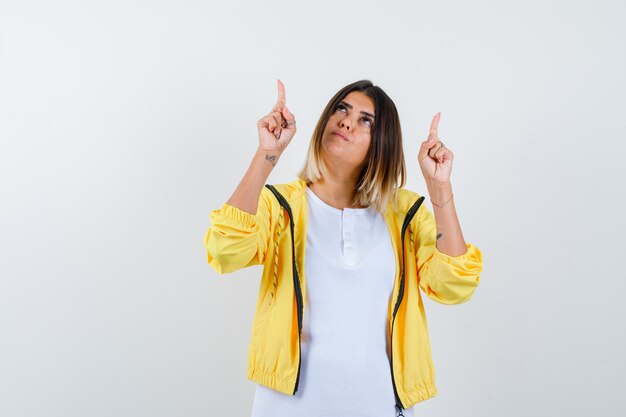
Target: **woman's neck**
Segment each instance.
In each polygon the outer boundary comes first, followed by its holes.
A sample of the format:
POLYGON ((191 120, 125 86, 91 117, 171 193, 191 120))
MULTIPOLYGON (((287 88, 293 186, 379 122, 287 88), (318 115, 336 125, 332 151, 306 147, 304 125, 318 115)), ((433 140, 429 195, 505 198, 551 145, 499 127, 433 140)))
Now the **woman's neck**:
POLYGON ((323 201, 327 204, 338 209, 351 208, 365 208, 363 207, 354 207, 352 202, 356 186, 356 179, 328 178, 323 178, 315 182, 309 184, 309 188, 323 201))

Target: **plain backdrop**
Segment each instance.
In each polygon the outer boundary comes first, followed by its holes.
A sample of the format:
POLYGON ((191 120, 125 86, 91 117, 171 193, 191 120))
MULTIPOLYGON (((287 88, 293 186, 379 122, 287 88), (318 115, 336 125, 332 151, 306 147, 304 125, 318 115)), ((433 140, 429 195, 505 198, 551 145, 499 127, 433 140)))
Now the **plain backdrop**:
POLYGON ((400 111, 410 190, 426 193, 416 157, 434 114, 441 110, 440 137, 455 154, 452 183, 464 237, 483 251, 484 268, 479 286, 470 303, 447 307, 425 297, 439 395, 417 406, 421 416, 625 416, 626 326, 624 249, 626 104, 626 6, 619 0, 382 2, 378 1, 301 2, 131 1, 1 1, 0 7, 0 415, 9 417, 54 416, 249 416, 256 384, 246 379, 248 344, 261 271, 260 266, 221 276, 209 267, 202 242, 211 211, 221 206, 231 195, 248 166, 258 143, 256 123, 276 101, 276 78, 286 85, 287 104, 298 120, 298 132, 267 181, 272 184, 292 181, 303 163, 312 130, 328 100, 345 84, 368 78, 387 92, 400 111))

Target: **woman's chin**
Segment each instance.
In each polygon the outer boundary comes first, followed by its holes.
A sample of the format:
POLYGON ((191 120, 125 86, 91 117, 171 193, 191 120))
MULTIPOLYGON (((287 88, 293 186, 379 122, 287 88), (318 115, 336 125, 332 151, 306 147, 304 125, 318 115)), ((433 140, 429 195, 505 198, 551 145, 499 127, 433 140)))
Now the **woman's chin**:
POLYGON ((344 148, 335 144, 329 144, 324 150, 324 155, 325 159, 332 163, 339 163, 344 160, 347 153, 344 148))

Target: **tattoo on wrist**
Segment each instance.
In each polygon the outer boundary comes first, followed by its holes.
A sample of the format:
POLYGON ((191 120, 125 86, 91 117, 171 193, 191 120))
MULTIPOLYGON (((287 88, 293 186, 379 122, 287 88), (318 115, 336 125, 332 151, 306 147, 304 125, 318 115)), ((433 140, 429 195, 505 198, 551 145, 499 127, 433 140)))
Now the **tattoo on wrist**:
POLYGON ((276 162, 276 157, 277 156, 273 155, 266 154, 265 156, 265 160, 269 161, 272 165, 273 166, 275 166, 276 162))
POLYGON ((437 241, 438 240, 441 238, 442 234, 443 233, 438 233, 436 237, 437 241))

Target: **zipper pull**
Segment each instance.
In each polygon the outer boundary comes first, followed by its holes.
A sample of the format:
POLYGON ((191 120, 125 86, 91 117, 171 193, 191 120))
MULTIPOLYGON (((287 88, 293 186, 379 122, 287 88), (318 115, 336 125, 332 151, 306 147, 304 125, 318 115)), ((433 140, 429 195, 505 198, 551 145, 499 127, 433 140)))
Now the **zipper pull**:
POLYGON ((404 417, 404 415, 400 406, 396 404, 395 406, 397 410, 396 413, 396 417, 404 417))

